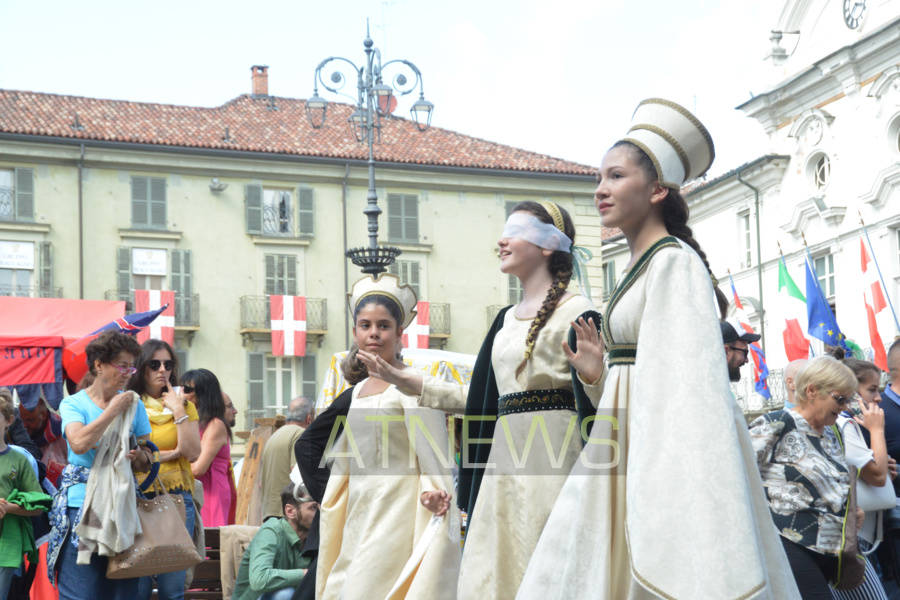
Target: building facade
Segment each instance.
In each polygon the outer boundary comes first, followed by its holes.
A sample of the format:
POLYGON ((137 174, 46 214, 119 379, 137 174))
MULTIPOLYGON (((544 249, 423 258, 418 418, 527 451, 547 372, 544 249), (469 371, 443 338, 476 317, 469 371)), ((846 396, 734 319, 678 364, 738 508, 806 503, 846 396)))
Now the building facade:
MULTIPOLYGON (((886 291, 896 306, 900 289, 900 28, 900 3, 894 0, 843 2, 836 0, 788 0, 770 34, 774 46, 769 57, 772 85, 737 108, 758 121, 769 137, 769 152, 709 181, 702 181, 684 190, 691 212, 691 225, 724 292, 730 297, 729 272, 756 331, 763 331, 774 405, 784 400, 781 373, 786 361, 782 332, 784 320, 778 306, 778 265, 782 254, 789 273, 801 290, 805 290, 805 262, 808 250, 820 284, 844 334, 871 356, 872 350, 863 298, 860 243, 866 223, 872 251, 883 274, 886 291)), ((617 232, 608 232, 604 249, 603 278, 608 290, 629 258, 617 232)), ((736 392, 746 409, 761 408, 763 399, 752 392, 752 374, 748 365, 736 392)), ((878 324, 883 343, 888 346, 899 333, 887 309, 879 314, 878 324)), ((822 353, 822 343, 813 343, 813 351, 822 353)))
MULTIPOLYGON (((275 415, 295 395, 315 396, 333 353, 346 349, 351 338, 346 296, 361 273, 344 256, 345 249, 366 244, 366 154, 346 123, 352 106, 331 104, 325 127, 316 131, 307 122, 304 100, 269 96, 265 68, 256 67, 254 91, 215 108, 159 105, 0 90, 0 294, 75 298, 131 300, 136 289, 167 289, 176 292, 175 347, 184 368, 206 367, 215 372, 243 415, 237 426, 250 428, 254 417, 275 415), (307 344, 305 357, 272 356, 268 295, 299 295, 307 298, 307 344)), ((381 241, 404 250, 393 270, 431 305, 431 346, 475 354, 496 308, 518 299, 516 282, 500 272, 494 250, 509 208, 520 200, 554 200, 573 213, 581 244, 600 254, 600 227, 591 202, 593 168, 434 128, 420 132, 406 119, 388 118, 376 151, 381 241)), ((590 271, 599 294, 599 266, 590 271)))

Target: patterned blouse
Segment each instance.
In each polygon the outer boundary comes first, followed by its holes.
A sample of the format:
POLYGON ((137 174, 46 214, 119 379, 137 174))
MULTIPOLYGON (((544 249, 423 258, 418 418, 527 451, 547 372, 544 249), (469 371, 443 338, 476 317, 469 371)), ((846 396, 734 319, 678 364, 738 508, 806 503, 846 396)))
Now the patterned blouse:
POLYGON ((750 434, 775 525, 783 537, 818 553, 837 555, 842 544, 842 527, 849 486, 849 475, 841 444, 831 427, 825 428, 823 435, 816 432, 800 414, 794 411, 777 410, 759 417, 750 424, 750 434))

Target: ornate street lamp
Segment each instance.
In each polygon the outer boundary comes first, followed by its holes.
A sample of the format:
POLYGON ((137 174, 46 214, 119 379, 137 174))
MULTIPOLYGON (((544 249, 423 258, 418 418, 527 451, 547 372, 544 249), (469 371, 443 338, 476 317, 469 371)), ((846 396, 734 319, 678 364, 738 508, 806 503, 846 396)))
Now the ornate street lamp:
POLYGON ((411 115, 419 131, 429 128, 434 105, 425 99, 421 72, 414 64, 406 60, 398 59, 382 63, 380 51, 374 47, 367 28, 367 35, 363 45, 367 60, 361 68, 348 59, 341 57, 328 57, 316 67, 314 75, 314 94, 306 103, 306 112, 313 128, 318 129, 324 126, 327 114, 327 101, 318 95, 318 85, 331 92, 349 98, 355 102, 355 110, 348 120, 355 137, 360 142, 365 142, 368 147, 368 182, 367 205, 363 212, 367 216, 368 246, 347 250, 347 257, 365 273, 375 276, 385 271, 402 251, 397 247, 378 247, 378 217, 382 212, 378 205, 375 187, 375 164, 373 147, 377 136, 379 141, 383 118, 391 113, 394 93, 402 96, 418 90, 420 96, 411 109, 411 115), (357 93, 355 97, 341 91, 352 78, 342 73, 341 68, 353 71, 357 81, 357 93), (322 76, 327 65, 333 68, 327 80, 322 76), (390 85, 383 81, 387 77, 390 85), (394 77, 388 77, 394 71, 394 77))

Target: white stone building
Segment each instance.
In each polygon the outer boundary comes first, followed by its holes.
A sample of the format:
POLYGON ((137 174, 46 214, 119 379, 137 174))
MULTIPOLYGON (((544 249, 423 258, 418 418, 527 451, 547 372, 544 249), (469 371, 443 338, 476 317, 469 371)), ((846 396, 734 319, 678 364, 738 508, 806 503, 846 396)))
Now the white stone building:
MULTIPOLYGON (((804 236, 820 281, 844 334, 871 353, 864 303, 860 261, 861 217, 864 221, 891 300, 900 309, 900 109, 900 0, 787 0, 771 29, 772 51, 767 58, 773 83, 736 108, 759 122, 769 139, 768 153, 684 191, 691 210, 691 224, 725 293, 730 296, 729 271, 756 330, 763 330, 774 404, 782 399, 781 369, 786 363, 782 334, 783 321, 777 303, 779 244, 792 279, 804 290, 804 236)), ((605 289, 609 290, 629 259, 623 238, 609 233, 604 243, 603 270, 605 289)), ((762 398, 752 393, 752 373, 748 365, 737 393, 745 408, 761 408, 762 398)), ((899 334, 888 309, 879 315, 879 330, 886 346, 899 334)))

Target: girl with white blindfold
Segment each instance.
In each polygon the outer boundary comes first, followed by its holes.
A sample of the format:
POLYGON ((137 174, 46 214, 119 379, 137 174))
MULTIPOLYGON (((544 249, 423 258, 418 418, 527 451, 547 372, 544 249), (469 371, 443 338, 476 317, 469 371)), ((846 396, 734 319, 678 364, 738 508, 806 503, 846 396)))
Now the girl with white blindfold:
POLYGON ((601 392, 602 356, 590 356, 569 346, 598 335, 599 318, 589 298, 567 290, 573 275, 590 288, 583 276, 583 264, 591 255, 573 244, 575 230, 568 212, 553 202, 526 202, 515 205, 497 245, 501 271, 519 278, 524 292, 521 302, 499 312, 479 352, 469 386, 449 384, 408 369, 401 370, 361 350, 359 354, 370 372, 397 385, 404 393, 417 396, 420 405, 465 415, 462 436, 458 505, 469 517, 458 588, 458 598, 511 598, 519 586, 527 564, 558 493, 582 447, 578 417, 592 414, 601 392), (567 357, 576 358, 585 367, 573 375, 567 357))

